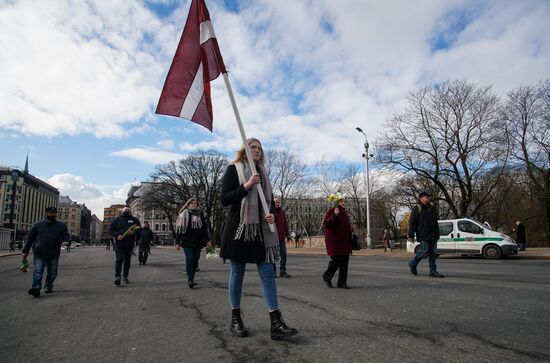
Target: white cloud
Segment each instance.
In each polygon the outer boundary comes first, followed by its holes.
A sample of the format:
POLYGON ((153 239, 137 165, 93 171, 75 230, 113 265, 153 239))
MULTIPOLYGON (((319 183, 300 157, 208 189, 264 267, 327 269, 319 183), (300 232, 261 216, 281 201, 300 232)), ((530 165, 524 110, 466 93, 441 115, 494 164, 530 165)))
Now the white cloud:
POLYGON ((152 165, 163 164, 173 160, 177 160, 185 156, 180 154, 152 148, 148 147, 136 147, 134 148, 129 148, 113 152, 109 155, 120 157, 132 159, 143 163, 152 165))
POLYGON ((175 141, 170 139, 164 139, 166 140, 161 140, 158 142, 157 143, 158 147, 162 148, 163 149, 173 149, 175 146, 175 141))
POLYGON ((61 174, 56 174, 46 179, 48 183, 59 189, 61 195, 68 195, 72 200, 81 204, 84 203, 98 218, 103 219, 103 214, 104 208, 114 204, 124 203, 127 197, 127 193, 132 183, 126 183, 122 185, 115 186, 99 185, 87 182, 84 177, 70 174, 71 173, 63 173, 61 174))

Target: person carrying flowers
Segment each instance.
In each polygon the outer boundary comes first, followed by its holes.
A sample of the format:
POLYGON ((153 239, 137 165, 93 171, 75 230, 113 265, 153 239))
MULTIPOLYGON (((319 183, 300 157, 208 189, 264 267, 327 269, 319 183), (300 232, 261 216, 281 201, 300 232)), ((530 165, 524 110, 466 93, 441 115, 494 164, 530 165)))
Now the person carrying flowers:
POLYGON ((347 283, 349 256, 352 252, 351 227, 349 218, 345 208, 345 200, 343 194, 337 193, 328 196, 327 200, 332 203, 325 216, 323 222, 325 243, 327 254, 331 259, 327 269, 322 276, 325 283, 329 288, 333 288, 332 279, 339 269, 339 274, 337 284, 337 288, 350 289, 347 283))
POLYGON ((115 239, 114 248, 115 246, 115 285, 120 287, 121 281, 122 266, 124 262, 124 269, 122 277, 125 284, 130 284, 128 278, 130 267, 132 254, 135 243, 135 241, 139 239, 139 234, 141 226, 139 219, 131 215, 131 209, 129 206, 125 206, 122 210, 122 215, 112 221, 109 231, 115 239))

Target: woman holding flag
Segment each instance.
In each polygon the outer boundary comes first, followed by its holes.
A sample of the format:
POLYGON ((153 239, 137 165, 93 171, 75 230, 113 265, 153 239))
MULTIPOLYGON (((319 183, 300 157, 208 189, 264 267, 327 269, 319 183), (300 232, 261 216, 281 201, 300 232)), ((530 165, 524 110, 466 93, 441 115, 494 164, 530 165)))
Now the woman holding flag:
POLYGON ((256 185, 260 184, 268 205, 272 205, 272 190, 264 162, 263 150, 259 140, 250 137, 247 141, 258 173, 253 173, 248 163, 244 146, 238 151, 236 159, 227 169, 222 181, 221 202, 226 207, 230 207, 227 216, 220 254, 221 258, 230 260, 229 289, 229 296, 232 309, 231 330, 238 337, 248 337, 248 332, 243 323, 241 316, 240 304, 246 263, 255 263, 260 277, 265 301, 268 309, 271 322, 271 339, 280 339, 297 334, 297 330, 288 327, 283 320, 279 310, 275 277, 272 264, 279 260, 279 243, 277 233, 271 232, 268 224, 274 224, 273 214, 265 215, 261 207, 259 193, 256 185))

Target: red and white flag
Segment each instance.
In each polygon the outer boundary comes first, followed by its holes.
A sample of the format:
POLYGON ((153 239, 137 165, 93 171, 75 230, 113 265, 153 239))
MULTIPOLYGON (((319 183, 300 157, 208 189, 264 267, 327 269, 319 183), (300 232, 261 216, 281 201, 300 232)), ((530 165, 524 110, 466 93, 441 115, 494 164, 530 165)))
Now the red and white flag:
POLYGON ((213 116, 209 82, 218 77, 220 73, 227 73, 213 29, 208 10, 203 0, 192 0, 187 20, 177 49, 169 71, 157 106, 156 113, 184 118, 201 125, 212 131, 213 116))

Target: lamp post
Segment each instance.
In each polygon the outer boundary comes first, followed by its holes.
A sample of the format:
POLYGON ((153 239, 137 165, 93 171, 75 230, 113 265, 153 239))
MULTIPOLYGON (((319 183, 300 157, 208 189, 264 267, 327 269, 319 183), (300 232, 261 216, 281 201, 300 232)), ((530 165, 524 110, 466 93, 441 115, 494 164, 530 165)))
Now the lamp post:
POLYGON ((366 161, 366 203, 367 225, 367 238, 366 236, 367 244, 367 249, 371 249, 373 248, 371 236, 370 221, 370 202, 369 169, 369 160, 373 155, 369 153, 369 145, 368 141, 367 136, 360 127, 356 127, 356 130, 361 133, 365 136, 365 140, 364 144, 365 152, 362 156, 366 161))

